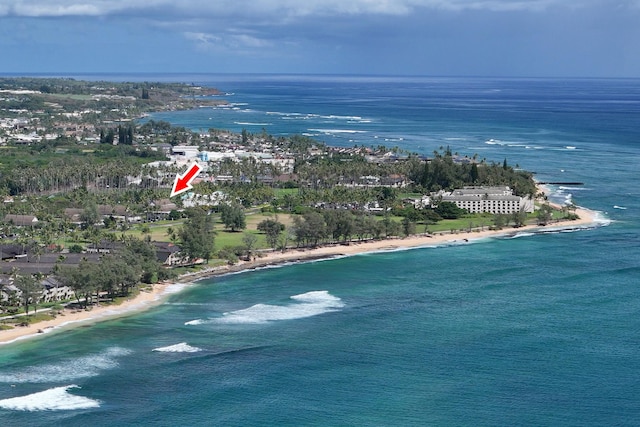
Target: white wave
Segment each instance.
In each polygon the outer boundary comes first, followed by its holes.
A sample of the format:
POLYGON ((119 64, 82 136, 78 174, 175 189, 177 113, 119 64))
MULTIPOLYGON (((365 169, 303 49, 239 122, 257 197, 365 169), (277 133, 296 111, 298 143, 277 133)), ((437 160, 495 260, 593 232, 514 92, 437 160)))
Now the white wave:
POLYGON ((507 238, 512 239, 527 237, 535 236, 536 234, 537 233, 525 232, 521 232, 513 235, 507 236, 507 238))
POLYGON ((308 114, 296 113, 288 113, 272 111, 267 111, 266 114, 269 115, 273 115, 287 117, 301 117, 305 118, 310 117, 317 117, 317 115, 308 114))
POLYGON ((565 190, 574 191, 591 191, 591 188, 581 187, 562 186, 559 186, 558 189, 560 190, 567 191, 565 190))
POLYGON ((173 283, 173 284, 166 286, 165 287, 162 292, 162 295, 167 295, 174 294, 180 292, 188 286, 190 285, 186 283, 173 283))
POLYGON ((341 299, 330 294, 326 291, 314 291, 303 294, 297 295, 290 297, 295 303, 283 306, 263 304, 257 304, 248 308, 226 313, 220 318, 214 319, 215 322, 229 324, 260 324, 275 321, 299 319, 315 316, 326 313, 335 311, 345 306, 341 299))
POLYGON ((320 116, 320 117, 325 119, 329 119, 346 120, 359 121, 363 120, 363 118, 359 116, 349 116, 331 115, 328 115, 324 116, 320 116))
POLYGON ((151 351, 161 352, 185 353, 192 353, 201 351, 202 349, 188 345, 186 342, 181 343, 169 346, 156 348, 151 351))
POLYGON ((201 319, 197 319, 189 321, 188 321, 183 324, 190 326, 195 325, 199 325, 205 323, 206 323, 206 321, 201 319))
POLYGON ((627 207, 615 205, 612 207, 615 209, 623 210, 627 210, 627 207))
POLYGON ((238 110, 240 106, 245 106, 250 105, 247 103, 226 103, 228 104, 223 104, 213 107, 215 109, 231 109, 238 110))
POLYGON ((74 395, 68 392, 69 389, 80 388, 76 385, 70 385, 55 388, 23 396, 0 400, 0 408, 12 410, 25 411, 47 411, 87 409, 100 407, 100 402, 86 397, 74 395))
POLYGON ((342 129, 308 129, 308 131, 315 132, 320 132, 326 134, 351 134, 366 133, 367 131, 360 130, 342 129))
POLYGON ((179 306, 208 306, 211 304, 205 303, 196 303, 176 302, 167 302, 169 303, 164 303, 164 305, 179 306))
POLYGON ((48 364, 17 369, 12 369, 7 372, 0 374, 0 382, 13 384, 18 383, 47 383, 55 381, 68 381, 97 376, 101 371, 114 368, 118 366, 117 357, 125 356, 131 353, 130 350, 116 347, 107 350, 101 354, 95 354, 64 361, 56 364, 48 364))
POLYGON ((327 291, 312 291, 306 293, 292 296, 289 298, 294 300, 306 303, 314 303, 325 304, 330 303, 335 304, 339 304, 340 308, 345 305, 341 302, 341 299, 332 295, 327 291))
POLYGON ((610 225, 612 222, 611 218, 606 217, 604 213, 599 211, 595 211, 594 220, 595 223, 601 226, 606 226, 610 225))
POLYGON ((354 122, 359 123, 369 123, 373 120, 357 116, 329 115, 323 115, 311 113, 287 112, 271 111, 267 111, 266 114, 271 115, 280 116, 284 118, 307 119, 314 119, 331 120, 333 121, 338 120, 354 122))
POLYGON ((271 123, 263 123, 245 122, 237 122, 233 122, 238 125, 255 126, 269 126, 273 124, 271 123))
POLYGON ((500 140, 490 139, 486 141, 485 140, 485 144, 492 145, 503 145, 500 140))
POLYGON ((280 118, 283 120, 306 120, 310 119, 310 117, 304 116, 284 116, 280 118))
POLYGON ((565 146, 565 149, 570 150, 574 150, 578 147, 572 146, 565 146))

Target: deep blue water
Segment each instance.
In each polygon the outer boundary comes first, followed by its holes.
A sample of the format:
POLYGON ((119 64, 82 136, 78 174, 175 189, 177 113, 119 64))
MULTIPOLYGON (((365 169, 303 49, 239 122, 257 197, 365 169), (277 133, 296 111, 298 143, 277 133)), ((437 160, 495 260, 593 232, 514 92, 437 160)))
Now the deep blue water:
MULTIPOLYGON (((161 77, 214 86, 226 92, 232 107, 157 114, 152 117, 196 129, 220 128, 280 134, 307 133, 332 145, 383 144, 427 153, 445 145, 462 154, 509 162, 537 172, 541 181, 584 181, 584 187, 553 188, 556 201, 569 200, 600 212, 603 223, 593 229, 484 240, 465 245, 372 254, 275 268, 206 280, 184 288, 163 305, 142 314, 0 347, 0 425, 239 425, 637 425, 640 418, 640 316, 640 209, 637 166, 640 162, 640 80, 568 80, 388 78, 200 75, 161 77), (67 404, 70 409, 52 410, 56 404, 67 404)), ((145 81, 156 76, 136 76, 145 81)))

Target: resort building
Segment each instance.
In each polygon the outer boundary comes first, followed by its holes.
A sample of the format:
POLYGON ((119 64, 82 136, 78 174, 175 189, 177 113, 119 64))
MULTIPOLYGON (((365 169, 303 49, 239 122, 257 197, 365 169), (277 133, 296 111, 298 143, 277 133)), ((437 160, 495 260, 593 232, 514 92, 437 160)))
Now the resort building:
POLYGON ((442 192, 438 193, 442 201, 454 202, 459 208, 465 209, 471 213, 511 214, 522 210, 528 213, 534 212, 534 204, 532 198, 516 196, 510 188, 506 187, 466 187, 448 192, 442 192))

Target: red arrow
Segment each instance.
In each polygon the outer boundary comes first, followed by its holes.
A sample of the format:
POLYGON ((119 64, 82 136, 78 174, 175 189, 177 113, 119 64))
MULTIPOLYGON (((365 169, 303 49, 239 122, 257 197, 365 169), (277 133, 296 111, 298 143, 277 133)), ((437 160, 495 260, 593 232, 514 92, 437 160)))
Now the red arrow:
POLYGON ((195 162, 186 173, 182 176, 178 175, 176 176, 173 187, 170 197, 173 197, 186 191, 192 188, 192 186, 190 183, 197 175, 201 170, 200 166, 195 162))

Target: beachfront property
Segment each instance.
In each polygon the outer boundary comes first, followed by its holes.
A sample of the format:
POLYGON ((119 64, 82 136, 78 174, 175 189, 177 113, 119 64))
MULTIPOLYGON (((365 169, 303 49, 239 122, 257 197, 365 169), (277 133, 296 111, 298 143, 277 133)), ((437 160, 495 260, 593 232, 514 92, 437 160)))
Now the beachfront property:
POLYGON ((182 265, 188 262, 188 258, 182 253, 181 247, 172 243, 160 242, 155 242, 155 241, 151 243, 154 247, 156 252, 156 258, 162 265, 169 266, 173 266, 182 265))
MULTIPOLYGON (((73 289, 71 287, 64 285, 54 277, 49 277, 38 280, 41 286, 41 294, 34 298, 30 299, 31 304, 36 300, 41 303, 56 301, 65 301, 73 299, 75 296, 73 289)), ((22 296, 22 292, 14 283, 14 279, 10 275, 0 274, 0 303, 6 303, 13 301, 20 300, 22 296)))
POLYGON ((457 207, 464 209, 471 213, 511 214, 522 211, 529 213, 534 212, 535 207, 533 200, 529 197, 521 197, 513 194, 513 190, 506 186, 490 187, 474 187, 466 187, 448 192, 440 191, 434 196, 440 200, 455 203, 457 207))

